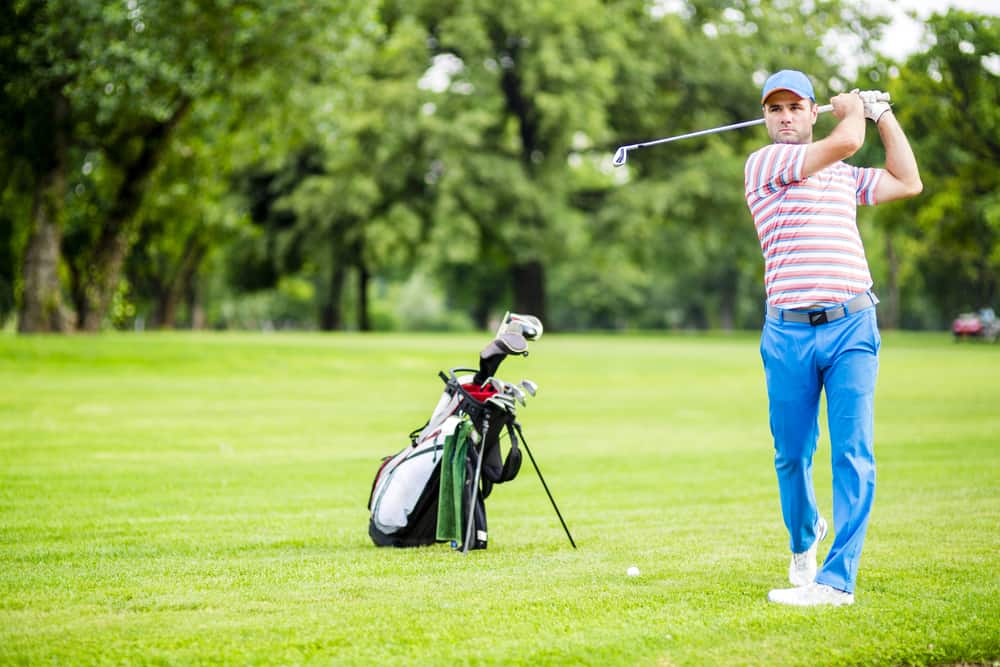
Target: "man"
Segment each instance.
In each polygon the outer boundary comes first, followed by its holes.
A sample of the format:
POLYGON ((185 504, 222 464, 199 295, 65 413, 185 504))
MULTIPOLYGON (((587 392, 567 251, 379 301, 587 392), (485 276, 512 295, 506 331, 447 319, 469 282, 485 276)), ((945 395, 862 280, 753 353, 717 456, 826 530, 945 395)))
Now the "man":
POLYGON ((764 85, 761 97, 766 128, 774 143, 752 154, 745 163, 745 193, 765 258, 766 317, 761 341, 782 513, 790 537, 791 559, 788 577, 794 588, 772 590, 767 597, 772 602, 800 606, 853 604, 859 560, 874 496, 873 405, 880 341, 874 306, 878 304, 856 221, 856 208, 914 196, 922 190, 917 165, 907 140, 892 111, 877 91, 842 93, 830 99, 838 123, 828 137, 812 141, 818 110, 811 81, 802 72, 785 70, 772 75, 764 85), (818 438, 820 390, 826 390, 833 473, 833 545, 817 574, 816 549, 828 526, 817 510, 812 478, 812 460, 818 438), (875 123, 886 152, 885 169, 857 168, 841 162, 862 148, 868 118, 875 123))

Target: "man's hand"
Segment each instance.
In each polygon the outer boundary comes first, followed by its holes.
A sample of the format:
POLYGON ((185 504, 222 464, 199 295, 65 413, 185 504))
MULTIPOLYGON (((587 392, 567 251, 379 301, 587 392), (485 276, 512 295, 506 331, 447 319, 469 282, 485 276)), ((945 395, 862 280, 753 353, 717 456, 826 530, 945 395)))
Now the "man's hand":
POLYGON ((857 93, 860 97, 863 103, 865 117, 872 120, 877 124, 882 115, 891 108, 889 102, 889 95, 885 92, 874 90, 868 91, 860 91, 857 93))
POLYGON ((864 115, 864 104, 862 99, 856 92, 850 93, 841 93, 831 98, 832 112, 840 121, 851 115, 864 115))
POLYGON ((808 147, 801 174, 806 178, 838 161, 846 159, 858 151, 864 143, 866 124, 862 98, 855 92, 838 94, 831 99, 832 112, 839 122, 827 138, 812 142, 808 147))

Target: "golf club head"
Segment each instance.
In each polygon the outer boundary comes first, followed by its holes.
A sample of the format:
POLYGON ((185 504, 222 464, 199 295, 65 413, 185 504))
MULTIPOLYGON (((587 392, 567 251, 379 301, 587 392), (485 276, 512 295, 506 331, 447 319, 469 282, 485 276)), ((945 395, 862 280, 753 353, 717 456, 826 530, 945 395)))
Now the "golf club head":
POLYGON ((506 384, 501 380, 495 377, 491 376, 484 381, 481 386, 484 388, 488 385, 490 385, 496 393, 502 393, 506 384))
POLYGON ((508 310, 505 314, 498 329, 497 336, 502 337, 507 334, 516 334, 522 336, 525 340, 534 341, 540 339, 544 330, 541 322, 538 318, 531 315, 527 315, 509 312, 508 310))
POLYGON ((623 146, 618 148, 613 157, 612 162, 613 166, 618 167, 622 166, 626 163, 628 150, 623 146))
POLYGON ((536 383, 529 380, 523 379, 520 384, 533 398, 536 395, 538 387, 536 383))
POLYGON ((522 406, 526 406, 525 394, 517 385, 509 384, 505 386, 509 394, 513 395, 522 406))
POLYGON ((513 398, 507 395, 501 394, 497 394, 492 396, 485 401, 485 404, 493 406, 503 411, 510 413, 516 412, 516 406, 513 398))

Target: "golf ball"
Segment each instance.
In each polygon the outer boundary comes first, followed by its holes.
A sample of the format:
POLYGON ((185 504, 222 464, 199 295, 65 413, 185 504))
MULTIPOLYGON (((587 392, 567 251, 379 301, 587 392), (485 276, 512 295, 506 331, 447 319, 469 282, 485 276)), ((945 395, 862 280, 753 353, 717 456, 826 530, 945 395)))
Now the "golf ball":
POLYGON ((632 566, 627 569, 627 575, 631 577, 635 577, 640 575, 640 572, 637 566, 632 566))

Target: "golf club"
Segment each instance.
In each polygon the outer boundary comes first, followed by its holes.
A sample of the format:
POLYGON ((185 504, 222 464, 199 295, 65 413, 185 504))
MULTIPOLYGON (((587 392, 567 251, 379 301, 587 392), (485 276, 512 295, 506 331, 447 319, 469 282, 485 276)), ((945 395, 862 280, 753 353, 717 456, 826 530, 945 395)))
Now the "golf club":
POLYGON ((516 385, 512 384, 507 384, 505 388, 506 392, 513 396, 522 406, 526 406, 525 395, 521 388, 516 385))
POLYGON ((515 399, 511 396, 503 394, 495 394, 486 400, 485 403, 492 405, 506 412, 514 413, 516 410, 516 406, 515 399))
POLYGON ((538 340, 541 336, 543 332, 543 327, 541 322, 537 317, 515 313, 507 311, 502 319, 497 334, 500 337, 502 334, 513 333, 521 335, 527 340, 532 341, 538 340))
POLYGON ((505 383, 498 378, 490 376, 482 385, 484 389, 488 384, 492 387, 495 393, 503 393, 505 383))
MULTIPOLYGON (((468 554, 473 536, 474 523, 475 519, 476 498, 479 488, 483 460, 485 452, 485 445, 484 438, 478 438, 471 441, 470 446, 477 456, 475 470, 471 490, 471 500, 468 506, 468 520, 463 541, 462 552, 463 556, 468 554)), ((483 419, 483 434, 487 433, 489 426, 489 416, 487 413, 483 419)), ((488 400, 493 401, 494 397, 488 400)))
MULTIPOLYGON (((765 120, 762 118, 694 132, 676 136, 653 140, 636 144, 620 146, 616 151, 612 160, 613 166, 618 167, 622 166, 627 162, 628 151, 650 146, 662 144, 705 135, 713 134, 746 127, 764 124, 765 120)), ((833 105, 823 105, 818 108, 819 114, 832 111, 833 105)), ((890 95, 886 93, 877 97, 877 101, 884 102, 890 102, 890 95)))
POLYGON ((538 388, 537 384, 530 380, 523 379, 520 384, 533 398, 536 394, 538 388))

